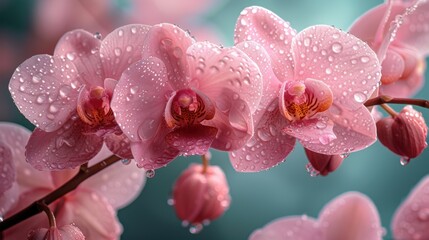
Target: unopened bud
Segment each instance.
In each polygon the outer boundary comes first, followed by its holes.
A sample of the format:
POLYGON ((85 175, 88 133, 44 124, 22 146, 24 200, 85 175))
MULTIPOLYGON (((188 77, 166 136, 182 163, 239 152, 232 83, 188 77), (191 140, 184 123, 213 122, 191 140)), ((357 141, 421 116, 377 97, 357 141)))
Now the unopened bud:
POLYGON ((340 166, 342 162, 345 157, 345 155, 327 155, 314 152, 305 148, 305 152, 308 159, 310 163, 315 170, 317 170, 320 175, 325 176, 334 171, 340 166))

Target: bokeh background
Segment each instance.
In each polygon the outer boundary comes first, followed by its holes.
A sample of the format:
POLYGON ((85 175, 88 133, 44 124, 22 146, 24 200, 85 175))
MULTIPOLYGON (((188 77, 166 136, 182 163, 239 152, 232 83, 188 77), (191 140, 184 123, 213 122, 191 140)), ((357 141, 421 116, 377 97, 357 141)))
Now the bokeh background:
MULTIPOLYGON (((337 171, 326 177, 311 177, 306 171, 305 166, 307 161, 301 146, 297 145, 294 151, 284 163, 268 171, 257 173, 238 173, 233 170, 226 153, 213 151, 212 164, 220 165, 224 170, 229 181, 232 200, 230 208, 222 217, 206 226, 201 233, 192 236, 176 217, 173 208, 167 204, 174 181, 191 162, 200 162, 200 157, 178 158, 167 167, 156 171, 156 176, 148 181, 140 196, 131 205, 119 211, 119 217, 124 229, 122 239, 214 239, 218 240, 247 239, 252 231, 279 217, 306 214, 315 218, 324 205, 338 195, 348 191, 359 191, 370 197, 377 207, 386 231, 385 239, 391 239, 390 221, 395 210, 420 179, 429 173, 429 149, 406 166, 400 166, 399 157, 391 153, 378 142, 363 151, 351 154, 337 171)), ((52 52, 59 37, 68 30, 80 28, 105 34, 117 27, 129 23, 140 23, 153 24, 161 22, 171 22, 189 30, 198 40, 210 40, 226 46, 232 45, 235 21, 243 8, 253 5, 258 5, 269 9, 291 23, 295 29, 300 30, 314 24, 329 24, 347 30, 354 20, 371 8, 381 3, 381 0, 329 0, 266 0, 262 1, 204 0, 75 0, 0 0, 0 121, 9 121, 19 123, 31 129, 32 125, 20 115, 13 103, 7 89, 8 82, 15 68, 24 60, 35 54, 52 52)), ((429 98, 429 86, 426 85, 416 98, 429 98)), ((418 109, 424 112, 425 119, 429 119, 429 109, 418 109)))

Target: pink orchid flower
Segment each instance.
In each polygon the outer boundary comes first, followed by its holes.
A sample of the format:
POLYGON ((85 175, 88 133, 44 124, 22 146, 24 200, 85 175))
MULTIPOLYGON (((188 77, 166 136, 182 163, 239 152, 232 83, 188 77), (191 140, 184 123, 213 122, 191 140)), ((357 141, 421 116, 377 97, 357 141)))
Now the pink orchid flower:
POLYGON ((337 197, 325 206, 319 215, 319 219, 314 219, 305 215, 301 216, 294 216, 286 217, 275 220, 264 227, 253 232, 248 240, 343 240, 381 240, 384 232, 381 223, 377 209, 370 199, 364 195, 356 192, 349 192, 337 197))
POLYGON ((16 170, 15 161, 25 161, 24 147, 27 142, 30 131, 16 124, 4 122, 0 122, 0 192, 0 215, 1 219, 16 203, 19 197, 19 187, 16 181, 16 170))
MULTIPOLYGON (((79 185, 76 189, 49 205, 55 215, 57 226, 63 226, 71 224, 80 229, 84 236, 88 239, 100 240, 101 239, 118 239, 121 233, 122 228, 116 216, 116 210, 125 206, 134 200, 140 192, 145 182, 145 175, 137 167, 130 165, 125 165, 117 163, 88 179, 79 185)), ((35 169, 22 159, 16 160, 17 180, 21 190, 20 198, 18 204, 7 214, 10 216, 59 187, 76 174, 78 169, 48 172, 42 172, 35 169)), ((41 228, 50 229, 49 223, 46 214, 42 212, 12 227, 4 232, 6 239, 26 239, 27 235, 31 232, 41 228)), ((99 153, 89 162, 90 166, 108 157, 112 153, 104 146, 99 153)))
POLYGON ((139 166, 149 170, 156 169, 164 166, 179 155, 186 155, 205 154, 210 147, 220 150, 228 151, 240 148, 253 134, 252 114, 256 109, 259 103, 262 86, 261 75, 256 64, 237 48, 223 48, 208 42, 196 42, 187 33, 176 26, 169 24, 159 24, 150 30, 145 44, 144 59, 134 64, 125 71, 117 85, 112 100, 112 108, 115 113, 116 120, 124 133, 131 141, 131 148, 133 155, 139 166))
POLYGON ((43 228, 36 230, 33 231, 28 234, 28 239, 31 240, 85 240, 85 236, 83 234, 80 230, 80 229, 75 226, 71 225, 66 225, 58 228, 56 227, 50 227, 49 229, 43 228))
POLYGON ((254 115, 255 134, 244 147, 229 154, 234 167, 237 171, 260 171, 278 165, 292 151, 296 138, 306 148, 312 151, 328 155, 338 155, 366 148, 376 140, 376 130, 374 121, 369 111, 363 104, 371 95, 378 85, 380 76, 380 65, 375 54, 364 42, 349 34, 330 26, 321 25, 310 27, 298 33, 288 23, 270 11, 260 7, 250 7, 242 10, 235 29, 235 45, 249 55, 259 66, 263 75, 264 87, 260 106, 254 115))
POLYGON ((382 62, 382 72, 380 94, 385 94, 397 97, 410 97, 420 90, 424 82, 424 71, 426 67, 425 58, 429 53, 429 30, 427 27, 429 6, 429 2, 425 1, 387 0, 386 2, 370 10, 354 22, 349 32, 365 41, 377 52, 379 57, 382 62))
POLYGON ((18 67, 13 75, 9 84, 9 89, 14 100, 20 111, 37 127, 31 136, 26 149, 27 161, 39 170, 46 169, 63 169, 76 167, 88 161, 96 155, 105 141, 107 145, 116 155, 126 158, 131 158, 128 141, 122 133, 116 122, 110 106, 110 101, 117 81, 128 66, 141 58, 142 43, 150 27, 143 25, 129 25, 116 29, 101 41, 98 36, 82 30, 76 30, 66 33, 59 41, 53 55, 37 55, 28 59, 18 67))

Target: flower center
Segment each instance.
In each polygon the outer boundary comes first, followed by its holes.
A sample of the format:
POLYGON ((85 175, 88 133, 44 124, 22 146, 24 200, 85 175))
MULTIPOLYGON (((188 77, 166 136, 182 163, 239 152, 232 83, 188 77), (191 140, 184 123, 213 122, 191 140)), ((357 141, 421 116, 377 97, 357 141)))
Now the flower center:
POLYGON ((289 120, 292 121, 306 119, 310 118, 316 114, 316 113, 325 111, 332 105, 333 97, 332 93, 328 86, 321 81, 309 79, 303 82, 285 82, 282 86, 280 102, 280 106, 282 114, 289 120))
POLYGON ((193 90, 189 89, 183 89, 176 92, 170 99, 167 105, 165 115, 168 126, 173 127, 177 126, 179 127, 188 126, 201 123, 204 120, 208 120, 214 117, 215 110, 214 106, 209 99, 205 95, 201 93, 197 93, 193 90))
POLYGON ((77 109, 78 114, 82 121, 92 126, 96 126, 103 125, 114 122, 114 116, 112 111, 110 107, 110 100, 111 96, 106 92, 104 88, 100 87, 95 87, 87 91, 84 89, 80 92, 77 109))

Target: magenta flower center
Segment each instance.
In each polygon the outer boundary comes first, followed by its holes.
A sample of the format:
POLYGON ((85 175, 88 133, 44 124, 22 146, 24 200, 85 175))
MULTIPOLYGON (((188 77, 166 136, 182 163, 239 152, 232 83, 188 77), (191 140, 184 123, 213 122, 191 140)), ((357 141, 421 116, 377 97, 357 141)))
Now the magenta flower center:
POLYGON ((166 118, 167 122, 170 127, 178 126, 179 127, 188 126, 201 123, 204 120, 208 120, 213 118, 215 110, 214 109, 210 102, 205 96, 201 96, 194 91, 190 89, 184 89, 177 91, 171 102, 171 106, 169 110, 170 114, 166 114, 166 118))
POLYGON ((110 107, 110 97, 107 93, 104 88, 100 87, 94 87, 88 92, 83 92, 80 97, 77 109, 78 114, 82 121, 92 126, 96 126, 105 125, 114 122, 114 116, 112 111, 110 107))

